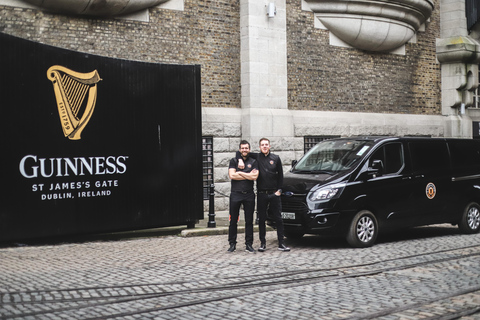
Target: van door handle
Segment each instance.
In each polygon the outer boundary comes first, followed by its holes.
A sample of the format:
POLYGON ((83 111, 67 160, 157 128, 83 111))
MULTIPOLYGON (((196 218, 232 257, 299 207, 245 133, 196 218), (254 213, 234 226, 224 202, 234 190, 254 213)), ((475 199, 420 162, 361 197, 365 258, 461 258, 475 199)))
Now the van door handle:
POLYGON ((407 177, 403 177, 402 180, 410 180, 413 178, 410 176, 405 176, 407 177))
POLYGON ((413 178, 423 178, 426 176, 422 175, 418 175, 413 178))

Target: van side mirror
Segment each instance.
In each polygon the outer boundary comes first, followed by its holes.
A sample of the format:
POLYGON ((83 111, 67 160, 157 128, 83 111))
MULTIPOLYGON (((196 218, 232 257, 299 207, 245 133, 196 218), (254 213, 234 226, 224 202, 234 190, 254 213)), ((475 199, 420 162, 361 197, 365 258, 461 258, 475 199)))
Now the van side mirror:
POLYGON ((372 163, 371 167, 368 168, 368 171, 369 175, 373 175, 380 176, 383 174, 384 170, 384 166, 382 160, 373 160, 372 163))

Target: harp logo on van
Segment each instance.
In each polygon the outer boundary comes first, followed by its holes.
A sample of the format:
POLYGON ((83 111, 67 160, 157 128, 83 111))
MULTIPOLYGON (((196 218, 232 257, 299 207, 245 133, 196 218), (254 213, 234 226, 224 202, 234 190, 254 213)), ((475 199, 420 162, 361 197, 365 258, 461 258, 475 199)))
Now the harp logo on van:
POLYGON ((436 188, 434 184, 432 183, 428 183, 426 187, 426 195, 428 199, 433 199, 435 197, 436 193, 436 188))
POLYGON ((95 107, 97 94, 97 84, 101 79, 97 70, 87 73, 82 73, 76 72, 62 66, 54 65, 47 70, 47 78, 52 82, 57 104, 60 119, 63 131, 65 136, 72 140, 77 140, 81 139, 81 133, 88 123, 93 113, 95 107))

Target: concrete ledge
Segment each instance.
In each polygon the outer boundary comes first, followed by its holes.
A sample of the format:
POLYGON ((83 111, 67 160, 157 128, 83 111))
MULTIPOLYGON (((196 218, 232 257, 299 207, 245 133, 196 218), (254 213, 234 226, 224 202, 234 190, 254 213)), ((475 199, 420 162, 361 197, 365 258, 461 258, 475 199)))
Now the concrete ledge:
MULTIPOLYGON (((214 228, 203 228, 185 229, 181 231, 180 236, 185 237, 205 236, 206 235, 219 235, 228 234, 228 227, 216 227, 214 228)), ((242 231, 243 233, 245 229, 244 227, 238 227, 238 233, 239 235, 242 231)))
MULTIPOLYGON (((182 230, 179 236, 186 237, 204 236, 209 235, 221 235, 228 234, 228 227, 202 228, 204 227, 201 228, 187 229, 182 230)), ((245 227, 243 226, 238 226, 237 230, 238 234, 239 235, 246 232, 245 231, 245 227)), ((266 230, 268 231, 272 231, 275 230, 271 227, 267 226, 266 230)), ((254 232, 258 232, 258 225, 254 225, 254 232)))

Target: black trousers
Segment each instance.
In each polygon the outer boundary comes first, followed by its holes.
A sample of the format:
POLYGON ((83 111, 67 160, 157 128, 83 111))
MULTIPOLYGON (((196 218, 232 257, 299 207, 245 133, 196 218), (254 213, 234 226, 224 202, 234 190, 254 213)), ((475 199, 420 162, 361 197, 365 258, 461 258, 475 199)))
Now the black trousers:
POLYGON ((283 221, 281 215, 282 208, 281 207, 281 201, 280 196, 277 196, 273 193, 268 193, 259 191, 257 197, 257 207, 259 222, 259 236, 261 243, 265 243, 266 239, 266 226, 265 224, 267 216, 268 207, 273 216, 276 226, 278 243, 282 244, 284 240, 284 232, 283 221))
POLYGON ((253 220, 255 205, 255 195, 253 191, 243 192, 238 192, 232 191, 230 195, 230 201, 229 210, 230 218, 229 231, 229 235, 228 240, 230 244, 236 244, 237 236, 237 232, 238 222, 240 207, 243 204, 245 219, 245 244, 253 245, 253 220))

